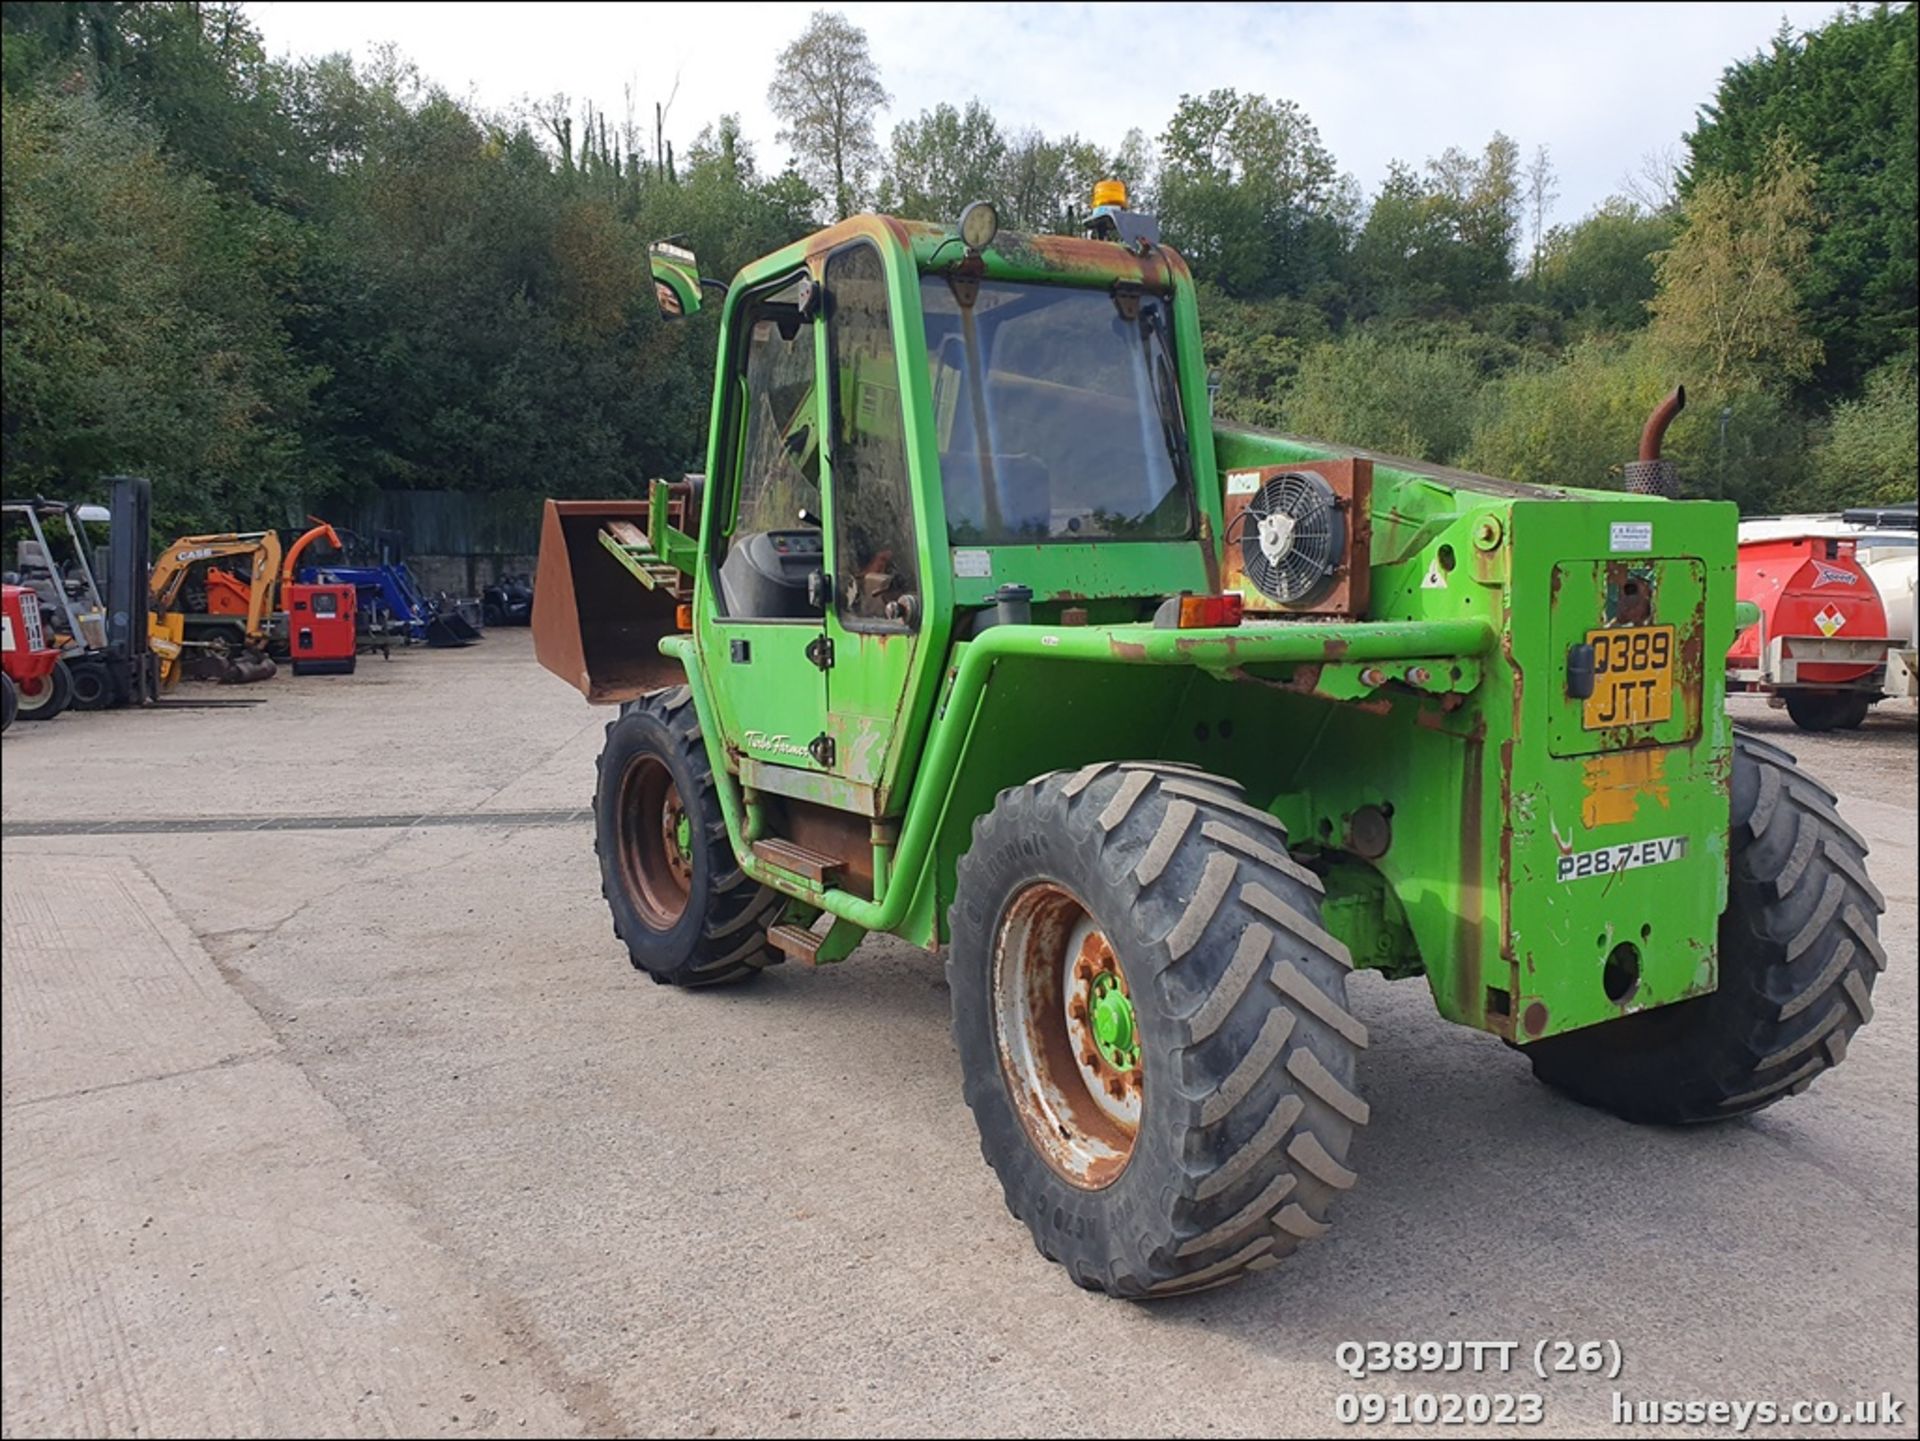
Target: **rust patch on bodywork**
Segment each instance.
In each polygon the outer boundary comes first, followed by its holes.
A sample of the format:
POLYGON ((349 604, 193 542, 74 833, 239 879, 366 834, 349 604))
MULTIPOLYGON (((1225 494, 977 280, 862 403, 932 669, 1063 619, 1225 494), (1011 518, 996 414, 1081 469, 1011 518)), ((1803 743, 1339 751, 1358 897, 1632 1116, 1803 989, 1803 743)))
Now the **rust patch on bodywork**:
POLYGON ((1144 662, 1146 658, 1146 649, 1144 643, 1129 641, 1114 635, 1109 642, 1111 651, 1119 659, 1130 662, 1144 662))
MULTIPOLYGON (((1324 667, 1316 664, 1303 664, 1295 667, 1288 678, 1280 684, 1282 688, 1302 694, 1311 694, 1318 688, 1324 667)), ((1236 670, 1236 674, 1245 675, 1244 670, 1236 670)))
POLYGON ((1546 1030, 1550 1017, 1548 1009, 1544 1003, 1537 1000, 1530 1003, 1523 1012, 1522 1023, 1527 1035, 1538 1036, 1546 1030))
POLYGON ((1585 792, 1582 803, 1582 821, 1588 829, 1631 822, 1637 817, 1643 797, 1655 801, 1664 809, 1670 808, 1670 794, 1665 778, 1665 751, 1658 748, 1597 753, 1584 763, 1585 792))

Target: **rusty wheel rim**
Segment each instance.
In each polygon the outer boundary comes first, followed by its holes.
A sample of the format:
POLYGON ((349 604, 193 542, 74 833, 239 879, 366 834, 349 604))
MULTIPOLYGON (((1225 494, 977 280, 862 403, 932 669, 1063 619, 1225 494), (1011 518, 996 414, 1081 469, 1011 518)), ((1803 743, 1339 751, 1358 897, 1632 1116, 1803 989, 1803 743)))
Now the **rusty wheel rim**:
POLYGON ((993 986, 997 1049, 1014 1107, 1037 1152, 1058 1175, 1078 1188, 1096 1190, 1113 1183, 1130 1162, 1139 1128, 1144 1076, 1125 973, 1109 940, 1077 897, 1057 884, 1040 881, 1019 892, 1004 914, 993 950, 993 986))
POLYGON ((692 885, 691 835, 685 808, 666 766, 654 756, 636 757, 622 777, 618 810, 621 869, 626 888, 650 930, 669 930, 686 911, 692 885))

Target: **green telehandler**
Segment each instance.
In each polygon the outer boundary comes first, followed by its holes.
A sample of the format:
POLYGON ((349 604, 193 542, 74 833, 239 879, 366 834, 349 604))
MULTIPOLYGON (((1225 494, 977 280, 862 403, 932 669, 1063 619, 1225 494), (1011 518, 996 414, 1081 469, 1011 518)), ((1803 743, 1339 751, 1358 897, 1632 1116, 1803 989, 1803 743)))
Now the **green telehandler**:
POLYGON ((1213 421, 1193 278, 1154 223, 1105 183, 1082 237, 1003 233, 986 202, 946 226, 859 215, 748 266, 722 288, 675 248, 654 269, 665 313, 684 316, 724 289, 706 469, 627 501, 547 503, 533 620, 539 660, 597 702, 619 705, 597 765, 596 848, 615 931, 639 971, 677 987, 747 982, 772 963, 841 961, 872 931, 943 952, 966 1096, 1011 1210, 1078 1284, 1132 1299, 1187 1293, 1269 1267, 1326 1229, 1369 1115, 1360 1074, 1368 1035, 1346 999, 1353 966, 1426 981, 1442 1016, 1505 1039, 1563 1094, 1637 1122, 1675 1124, 1735 1118, 1799 1092, 1846 1054, 1885 962, 1863 842, 1791 756, 1729 723, 1723 659, 1736 630, 1734 506, 1677 499, 1659 438, 1685 400, 1678 390, 1650 419, 1624 493, 1516 483, 1213 421))

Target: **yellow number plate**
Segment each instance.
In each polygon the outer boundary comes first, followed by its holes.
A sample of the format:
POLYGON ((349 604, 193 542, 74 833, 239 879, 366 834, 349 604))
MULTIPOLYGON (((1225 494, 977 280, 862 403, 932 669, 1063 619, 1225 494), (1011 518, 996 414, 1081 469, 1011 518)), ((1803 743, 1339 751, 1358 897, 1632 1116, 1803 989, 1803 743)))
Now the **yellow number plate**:
POLYGON ((1589 630, 1586 640, 1595 650, 1595 682, 1593 694, 1583 702, 1583 727, 1591 731, 1664 722, 1671 719, 1675 633, 1674 626, 1635 626, 1589 630))

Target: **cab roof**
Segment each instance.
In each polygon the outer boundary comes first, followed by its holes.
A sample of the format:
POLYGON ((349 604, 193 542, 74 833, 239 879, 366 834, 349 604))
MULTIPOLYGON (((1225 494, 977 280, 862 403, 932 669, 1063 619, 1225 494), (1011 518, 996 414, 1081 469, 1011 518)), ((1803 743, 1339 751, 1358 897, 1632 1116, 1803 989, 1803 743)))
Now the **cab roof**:
MULTIPOLYGON (((1110 240, 1016 232, 1002 229, 981 255, 983 277, 1094 286, 1125 282, 1160 291, 1191 283, 1191 274, 1182 256, 1165 244, 1135 249, 1110 240)), ((865 238, 892 252, 907 255, 919 272, 942 272, 966 259, 966 253, 955 227, 876 214, 860 214, 830 226, 746 266, 735 276, 733 285, 754 284, 779 275, 857 239, 865 238)))

